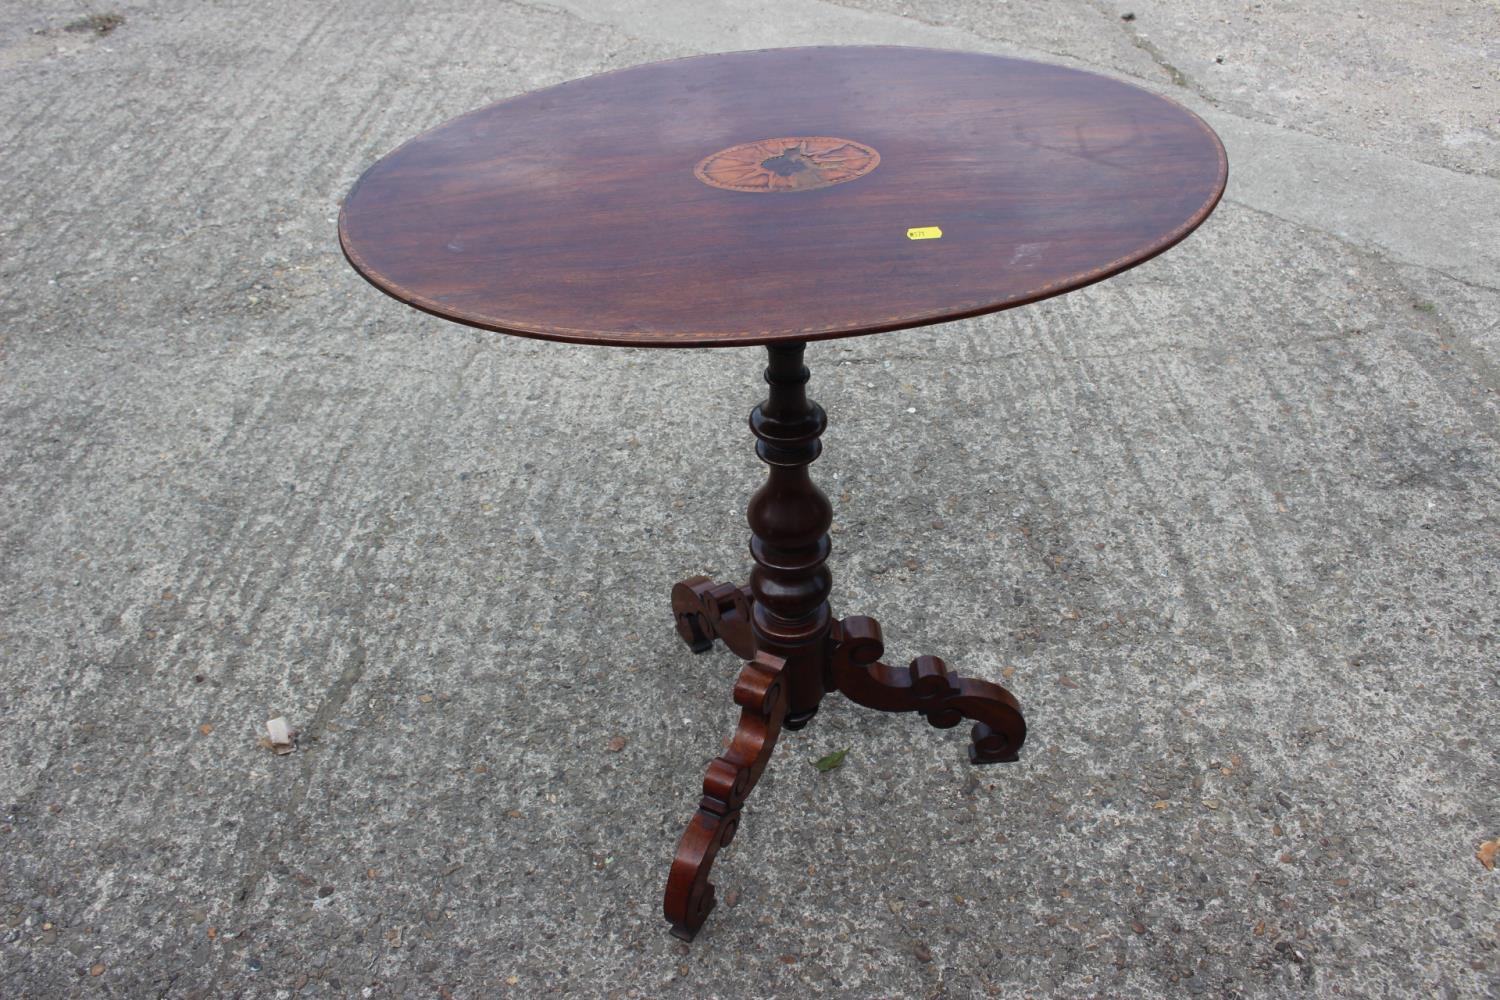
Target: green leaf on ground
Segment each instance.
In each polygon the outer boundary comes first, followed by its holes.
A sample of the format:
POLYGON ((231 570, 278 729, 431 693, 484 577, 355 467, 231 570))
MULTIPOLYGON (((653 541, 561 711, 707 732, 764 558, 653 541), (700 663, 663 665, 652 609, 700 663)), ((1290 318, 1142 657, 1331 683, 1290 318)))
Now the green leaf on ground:
POLYGON ((813 762, 819 772, 827 772, 842 766, 850 748, 845 748, 822 757, 813 762))

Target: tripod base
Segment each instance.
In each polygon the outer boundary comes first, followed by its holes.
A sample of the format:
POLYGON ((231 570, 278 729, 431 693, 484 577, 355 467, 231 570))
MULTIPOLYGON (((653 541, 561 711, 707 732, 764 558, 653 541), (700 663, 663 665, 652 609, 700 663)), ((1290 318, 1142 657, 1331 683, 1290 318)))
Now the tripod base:
POLYGON ((1004 687, 986 681, 959 677, 939 657, 919 656, 905 669, 879 662, 885 648, 880 626, 872 617, 852 616, 833 622, 817 655, 804 655, 790 661, 756 648, 753 622, 753 596, 748 588, 693 577, 673 587, 672 604, 679 634, 694 653, 707 651, 717 639, 747 662, 735 688, 735 700, 743 710, 729 750, 710 765, 700 806, 681 840, 668 882, 663 910, 675 936, 691 941, 715 904, 714 889, 708 878, 716 854, 734 837, 744 802, 769 760, 780 730, 805 727, 817 708, 804 709, 795 721, 788 713, 787 692, 794 686, 790 671, 815 671, 820 675, 796 686, 801 689, 836 690, 862 706, 883 711, 920 713, 934 728, 949 729, 966 719, 973 722, 967 756, 976 766, 1015 761, 1027 731, 1018 702, 1004 687))
POLYGON ((690 941, 714 906, 714 891, 707 878, 716 855, 734 836, 745 800, 766 767, 781 729, 798 729, 810 723, 827 692, 836 691, 870 709, 918 713, 936 728, 952 728, 965 719, 973 721, 968 754, 974 765, 1015 761, 1027 730, 1016 700, 1002 686, 954 675, 940 658, 921 655, 904 668, 882 664, 883 640, 879 624, 866 616, 834 619, 829 602, 833 579, 826 563, 831 550, 832 504, 809 476, 809 467, 820 455, 827 414, 805 394, 809 376, 802 343, 768 344, 768 398, 751 412, 749 423, 759 458, 769 467, 767 479, 751 499, 747 511, 753 567, 748 585, 713 582, 701 575, 675 585, 670 599, 679 635, 694 652, 704 652, 718 640, 746 662, 733 694, 742 714, 728 750, 709 765, 698 809, 680 843, 666 888, 664 912, 676 936, 690 941))

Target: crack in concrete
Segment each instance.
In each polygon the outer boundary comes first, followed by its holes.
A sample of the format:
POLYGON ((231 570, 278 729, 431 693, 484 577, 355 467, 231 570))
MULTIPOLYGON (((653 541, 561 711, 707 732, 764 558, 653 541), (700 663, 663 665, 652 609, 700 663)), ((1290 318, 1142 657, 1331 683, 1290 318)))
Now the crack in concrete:
POLYGON ((1105 360, 1146 357, 1168 354, 1178 354, 1191 357, 1209 356, 1221 354, 1261 354, 1279 352, 1288 352, 1307 345, 1353 340, 1368 335, 1368 331, 1361 329, 1353 329, 1336 333, 1286 340, 1272 341, 1256 346, 1253 351, 1232 350, 1222 345, 1207 347, 1194 347, 1176 343, 1132 351, 1058 355, 1055 359, 1066 362, 1105 360))
MULTIPOLYGON (((1072 53, 1044 48, 1003 35, 995 34, 977 29, 933 20, 914 13, 884 15, 915 22, 937 30, 959 32, 1029 53, 1038 53, 1091 66, 1100 64, 1089 62, 1072 53)), ((874 13, 852 3, 847 3, 842 0, 822 0, 832 5, 866 13, 874 13)), ((1111 69, 1111 72, 1119 72, 1137 79, 1147 79, 1127 71, 1111 69)))
POLYGON ((1390 263, 1425 271, 1439 276, 1469 288, 1490 293, 1500 293, 1500 286, 1492 286, 1456 275, 1435 266, 1391 258, 1390 263))
POLYGON ((1145 53, 1156 65, 1166 72, 1174 85, 1191 91, 1204 100, 1217 106, 1212 97, 1208 94, 1170 61, 1162 50, 1136 29, 1133 21, 1126 21, 1099 0, 1091 0, 1091 5, 1103 15, 1120 26, 1133 46, 1145 53))
MULTIPOLYGON (((993 355, 965 358, 961 364, 971 367, 987 366, 1023 358, 1045 357, 1053 361, 1069 362, 1128 359, 1173 354, 1191 357, 1214 356, 1226 353, 1237 354, 1287 352, 1309 345, 1353 340, 1371 335, 1369 330, 1355 328, 1327 334, 1272 341, 1255 346, 1254 351, 1230 350, 1222 345, 1208 346, 1191 346, 1176 342, 1159 346, 1126 351, 1061 354, 1045 353, 1038 349, 1016 349, 993 355)), ((923 362, 931 359, 924 356, 890 356, 889 358, 845 359, 818 362, 825 367, 883 367, 885 360, 923 362)))
POLYGON ((1286 217, 1275 212, 1226 195, 1221 202, 1285 224, 1308 230, 1331 239, 1352 252, 1377 259, 1383 264, 1404 266, 1425 270, 1471 288, 1489 292, 1500 292, 1500 288, 1460 277, 1435 266, 1401 258, 1385 247, 1372 247, 1361 244, 1344 235, 1315 223, 1286 217))
MULTIPOLYGON (((1279 222, 1312 230, 1326 237, 1362 261, 1371 271, 1384 274, 1386 287, 1400 288, 1408 296, 1416 297, 1414 290, 1400 272, 1400 267, 1409 267, 1438 275, 1466 286, 1494 293, 1500 289, 1454 277, 1438 268, 1397 259, 1386 250, 1365 247, 1335 233, 1307 224, 1284 218, 1270 211, 1225 198, 1231 203, 1242 209, 1279 222)), ((1464 363, 1472 377, 1492 395, 1500 395, 1500 365, 1492 361, 1484 349, 1459 332, 1453 324, 1438 313, 1432 318, 1437 333, 1455 356, 1464 363)), ((1493 416, 1470 400, 1449 393, 1456 405, 1472 416, 1488 436, 1500 442, 1500 427, 1496 426, 1493 416)), ((1423 363, 1408 351, 1417 363, 1423 363)), ((1389 338, 1399 344, 1399 338, 1389 338)))

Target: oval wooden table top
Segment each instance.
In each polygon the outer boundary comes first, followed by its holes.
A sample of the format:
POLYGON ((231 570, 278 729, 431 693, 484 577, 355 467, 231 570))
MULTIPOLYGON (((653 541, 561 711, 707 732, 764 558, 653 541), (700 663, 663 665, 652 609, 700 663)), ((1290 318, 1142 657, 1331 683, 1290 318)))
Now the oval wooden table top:
POLYGON ((1202 119, 1167 99, 1110 78, 1057 66, 971 53, 900 47, 816 47, 718 54, 638 66, 518 96, 467 114, 413 139, 372 166, 349 193, 340 216, 340 243, 353 266, 378 288, 413 306, 464 324, 520 335, 584 343, 643 346, 747 345, 868 334, 1004 309, 1074 289, 1141 263, 1181 240, 1208 216, 1224 191, 1228 166, 1221 143, 1202 119))

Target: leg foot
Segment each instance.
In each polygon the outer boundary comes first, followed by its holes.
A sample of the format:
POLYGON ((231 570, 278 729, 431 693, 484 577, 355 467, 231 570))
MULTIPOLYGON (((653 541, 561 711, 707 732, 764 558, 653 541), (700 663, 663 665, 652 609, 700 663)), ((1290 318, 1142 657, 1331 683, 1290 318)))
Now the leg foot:
POLYGON ((786 712, 786 692, 780 673, 785 661, 763 652, 746 664, 735 687, 734 697, 742 713, 729 749, 710 764, 703 785, 704 795, 681 840, 670 872, 664 899, 664 915, 672 924, 672 935, 691 942, 715 904, 714 889, 708 878, 716 855, 734 836, 745 799, 756 784, 770 758, 786 712))
POLYGON ((751 596, 747 588, 725 583, 714 583, 704 576, 696 576, 680 582, 672 589, 672 607, 679 635, 695 654, 709 650, 714 640, 719 639, 740 658, 746 660, 753 658, 755 650, 750 621, 751 596))
POLYGON ((913 660, 909 668, 892 667, 878 661, 884 647, 880 627, 873 618, 854 615, 835 624, 832 635, 835 644, 831 666, 834 687, 860 705, 884 711, 917 711, 937 728, 952 728, 965 718, 974 720, 968 759, 976 765, 1016 761, 1026 734, 1026 726, 1017 701, 1005 688, 989 682, 959 677, 939 658, 924 655, 913 660))
POLYGON ((806 727, 817 713, 818 709, 815 707, 810 710, 795 714, 787 714, 783 724, 785 729, 792 731, 797 731, 806 727))

